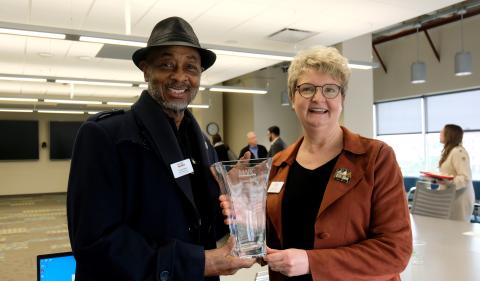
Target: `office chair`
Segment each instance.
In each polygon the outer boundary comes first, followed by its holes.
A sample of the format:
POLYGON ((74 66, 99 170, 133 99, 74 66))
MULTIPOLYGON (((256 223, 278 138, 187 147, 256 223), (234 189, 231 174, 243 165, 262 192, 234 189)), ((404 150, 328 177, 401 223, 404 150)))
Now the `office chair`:
POLYGON ((453 203, 455 196, 456 190, 454 187, 450 187, 444 190, 434 190, 430 189, 430 183, 423 181, 417 181, 411 211, 412 214, 414 214, 432 217, 448 219, 450 217, 451 207, 453 203))

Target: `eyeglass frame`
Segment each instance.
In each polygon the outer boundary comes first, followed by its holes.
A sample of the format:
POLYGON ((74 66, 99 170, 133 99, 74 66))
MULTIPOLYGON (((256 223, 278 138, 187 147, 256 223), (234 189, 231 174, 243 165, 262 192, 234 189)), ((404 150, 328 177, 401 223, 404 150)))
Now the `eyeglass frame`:
POLYGON ((342 86, 335 84, 328 83, 323 85, 315 85, 311 83, 303 83, 301 84, 296 86, 295 89, 300 95, 301 96, 306 99, 311 99, 316 95, 318 91, 317 89, 320 88, 322 96, 326 98, 327 99, 335 99, 339 94, 343 94, 343 92, 344 88, 342 86), (308 97, 303 96, 299 90, 300 87, 306 84, 310 85, 314 87, 315 87, 315 92, 312 96, 308 97), (339 88, 339 90, 337 94, 333 97, 328 97, 324 94, 323 90, 325 86, 335 86, 339 88))

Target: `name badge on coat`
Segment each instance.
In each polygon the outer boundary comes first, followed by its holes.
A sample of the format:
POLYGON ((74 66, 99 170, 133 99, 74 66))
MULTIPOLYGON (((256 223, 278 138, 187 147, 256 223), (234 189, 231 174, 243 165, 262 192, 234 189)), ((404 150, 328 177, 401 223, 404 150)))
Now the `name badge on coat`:
POLYGON ((170 166, 175 179, 194 172, 192 164, 189 158, 172 164, 170 166))

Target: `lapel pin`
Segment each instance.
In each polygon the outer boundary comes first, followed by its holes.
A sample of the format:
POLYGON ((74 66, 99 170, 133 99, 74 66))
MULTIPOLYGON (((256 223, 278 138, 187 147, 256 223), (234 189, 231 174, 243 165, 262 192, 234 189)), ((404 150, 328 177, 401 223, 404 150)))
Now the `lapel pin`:
POLYGON ((344 183, 348 183, 350 180, 352 176, 352 175, 351 171, 345 168, 340 168, 335 171, 334 178, 336 180, 344 183))

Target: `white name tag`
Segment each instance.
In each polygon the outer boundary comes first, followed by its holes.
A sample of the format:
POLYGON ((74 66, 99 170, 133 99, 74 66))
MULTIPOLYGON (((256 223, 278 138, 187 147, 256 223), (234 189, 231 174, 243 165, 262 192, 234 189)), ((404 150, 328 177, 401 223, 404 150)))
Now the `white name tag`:
POLYGON ((187 159, 171 164, 171 168, 175 179, 183 176, 194 172, 190 159, 187 159))
POLYGON ((268 193, 279 193, 281 190, 283 186, 284 182, 277 182, 273 181, 272 183, 271 181, 270 187, 268 189, 268 193))

